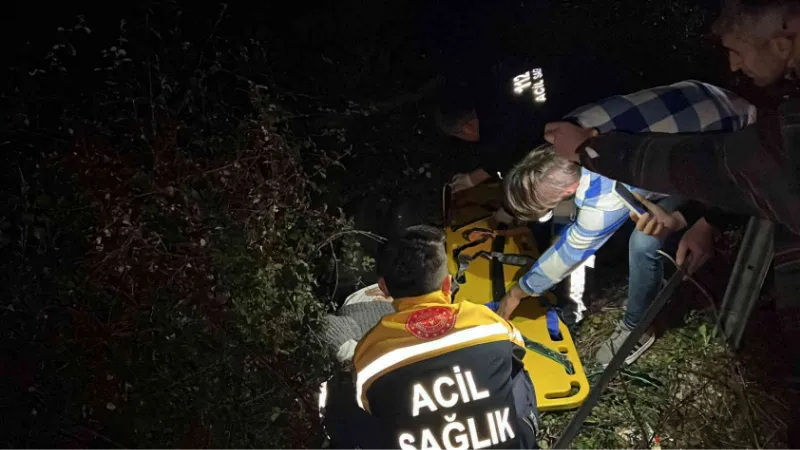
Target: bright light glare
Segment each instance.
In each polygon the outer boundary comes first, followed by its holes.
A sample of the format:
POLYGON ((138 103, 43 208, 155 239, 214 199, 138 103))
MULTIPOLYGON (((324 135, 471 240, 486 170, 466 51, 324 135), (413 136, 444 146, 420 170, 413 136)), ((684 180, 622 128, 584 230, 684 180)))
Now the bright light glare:
POLYGON ((583 312, 587 310, 583 300, 585 291, 586 277, 586 268, 594 268, 595 264, 595 255, 591 255, 575 269, 570 276, 570 288, 569 297, 576 306, 575 310, 576 322, 582 320, 583 316, 583 312))
POLYGON ((327 381, 321 384, 320 389, 318 404, 318 411, 321 419, 323 417, 323 412, 327 402, 327 381))

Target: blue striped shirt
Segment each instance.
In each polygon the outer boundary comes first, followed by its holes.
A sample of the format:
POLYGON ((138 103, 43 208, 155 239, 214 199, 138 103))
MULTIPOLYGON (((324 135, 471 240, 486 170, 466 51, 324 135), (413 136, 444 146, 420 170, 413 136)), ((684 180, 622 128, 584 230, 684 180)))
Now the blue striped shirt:
MULTIPOLYGON (((632 133, 649 132, 675 133, 720 132, 735 131, 755 122, 756 108, 735 94, 710 84, 691 80, 645 90, 628 95, 614 96, 577 109, 567 115, 585 128, 596 128, 602 133, 614 130, 632 133)), ((613 180, 583 168, 580 183, 575 196, 575 202, 578 209, 576 220, 562 231, 556 243, 548 249, 520 280, 519 287, 528 294, 541 294, 570 274, 578 265, 596 252, 629 218, 629 211, 612 190, 613 180)), ((638 192, 650 199, 660 199, 664 195, 626 186, 632 191, 638 192)))

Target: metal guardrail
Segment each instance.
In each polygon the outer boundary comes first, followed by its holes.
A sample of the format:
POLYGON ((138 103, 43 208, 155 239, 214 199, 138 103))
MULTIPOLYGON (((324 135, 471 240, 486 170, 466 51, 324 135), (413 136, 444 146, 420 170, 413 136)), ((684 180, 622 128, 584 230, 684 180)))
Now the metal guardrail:
MULTIPOLYGON (((738 349, 750 315, 758 299, 774 254, 774 224, 766 220, 750 217, 725 294, 719 316, 717 326, 723 333, 731 348, 738 349)), ((585 420, 590 414, 608 384, 622 366, 626 357, 647 328, 670 298, 684 277, 679 269, 659 293, 647 311, 643 319, 617 351, 597 382, 591 387, 589 395, 570 422, 553 448, 558 449, 567 449, 579 432, 585 420)))
POLYGON ((724 295, 718 319, 717 329, 721 330, 729 345, 735 350, 739 350, 745 329, 751 313, 759 297, 760 292, 766 278, 774 253, 774 224, 769 221, 752 217, 748 222, 738 255, 724 295))

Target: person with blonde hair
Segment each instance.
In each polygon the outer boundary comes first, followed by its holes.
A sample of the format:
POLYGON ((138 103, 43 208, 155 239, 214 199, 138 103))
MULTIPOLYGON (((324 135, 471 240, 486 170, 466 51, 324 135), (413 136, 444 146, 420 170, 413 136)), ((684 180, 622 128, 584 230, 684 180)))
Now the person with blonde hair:
POLYGON ((549 213, 565 196, 574 194, 578 187, 581 176, 580 167, 570 161, 556 156, 550 144, 545 144, 532 151, 507 174, 504 185, 507 207, 517 218, 527 221, 535 221, 549 213))
MULTIPOLYGON (((681 195, 707 205, 767 219, 774 223, 772 274, 775 297, 776 326, 784 345, 778 345, 775 358, 786 357, 789 373, 787 381, 796 385, 800 380, 800 215, 800 82, 800 0, 727 0, 712 29, 726 51, 730 70, 744 74, 766 96, 778 100, 773 112, 761 109, 757 123, 736 132, 672 136, 650 133, 602 132, 598 135, 594 131, 563 122, 547 124, 544 136, 555 145, 555 151, 563 157, 580 163, 585 169, 644 187, 681 195)), ((650 212, 639 220, 656 220, 667 232, 679 230, 685 226, 679 219, 687 214, 683 211, 670 213, 645 203, 650 212)), ((788 448, 800 448, 800 395, 794 393, 788 396, 793 421, 787 425, 788 448)), ((687 232, 681 243, 689 251, 688 266, 699 266, 692 256, 695 247, 687 232)), ((676 259, 681 263, 682 255, 679 251, 676 259)))
MULTIPOLYGON (((517 217, 530 220, 545 215, 560 202, 573 196, 577 209, 575 220, 561 234, 558 239, 504 297, 498 312, 508 318, 524 297, 541 294, 569 275, 600 248, 629 218, 630 211, 613 191, 614 181, 558 156, 549 144, 535 148, 504 177, 506 207, 517 217)), ((621 96, 614 96, 580 108, 567 115, 568 120, 601 133, 609 131, 679 133, 739 130, 753 122, 756 115, 755 107, 733 93, 700 81, 685 81, 621 96)), ((639 323, 658 291, 663 278, 663 264, 658 252, 665 244, 664 240, 636 230, 631 236, 629 243, 629 288, 625 315, 614 333, 597 351, 596 359, 599 364, 606 365, 634 327, 639 323)), ((673 197, 625 185, 629 189, 671 211, 685 203, 680 197, 673 197)), ((649 348, 655 340, 654 334, 648 331, 625 361, 630 364, 649 348)), ((712 228, 702 219, 691 228, 711 246, 712 228)))

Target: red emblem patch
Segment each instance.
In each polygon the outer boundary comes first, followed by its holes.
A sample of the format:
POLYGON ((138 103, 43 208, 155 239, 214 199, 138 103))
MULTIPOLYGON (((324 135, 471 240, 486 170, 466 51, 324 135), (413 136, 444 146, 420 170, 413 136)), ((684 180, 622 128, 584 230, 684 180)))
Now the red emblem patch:
POLYGON ((453 328, 456 320, 456 313, 447 307, 435 306, 437 307, 429 307, 411 314, 408 319, 405 327, 408 332, 420 339, 427 340, 436 339, 445 335, 453 328))

